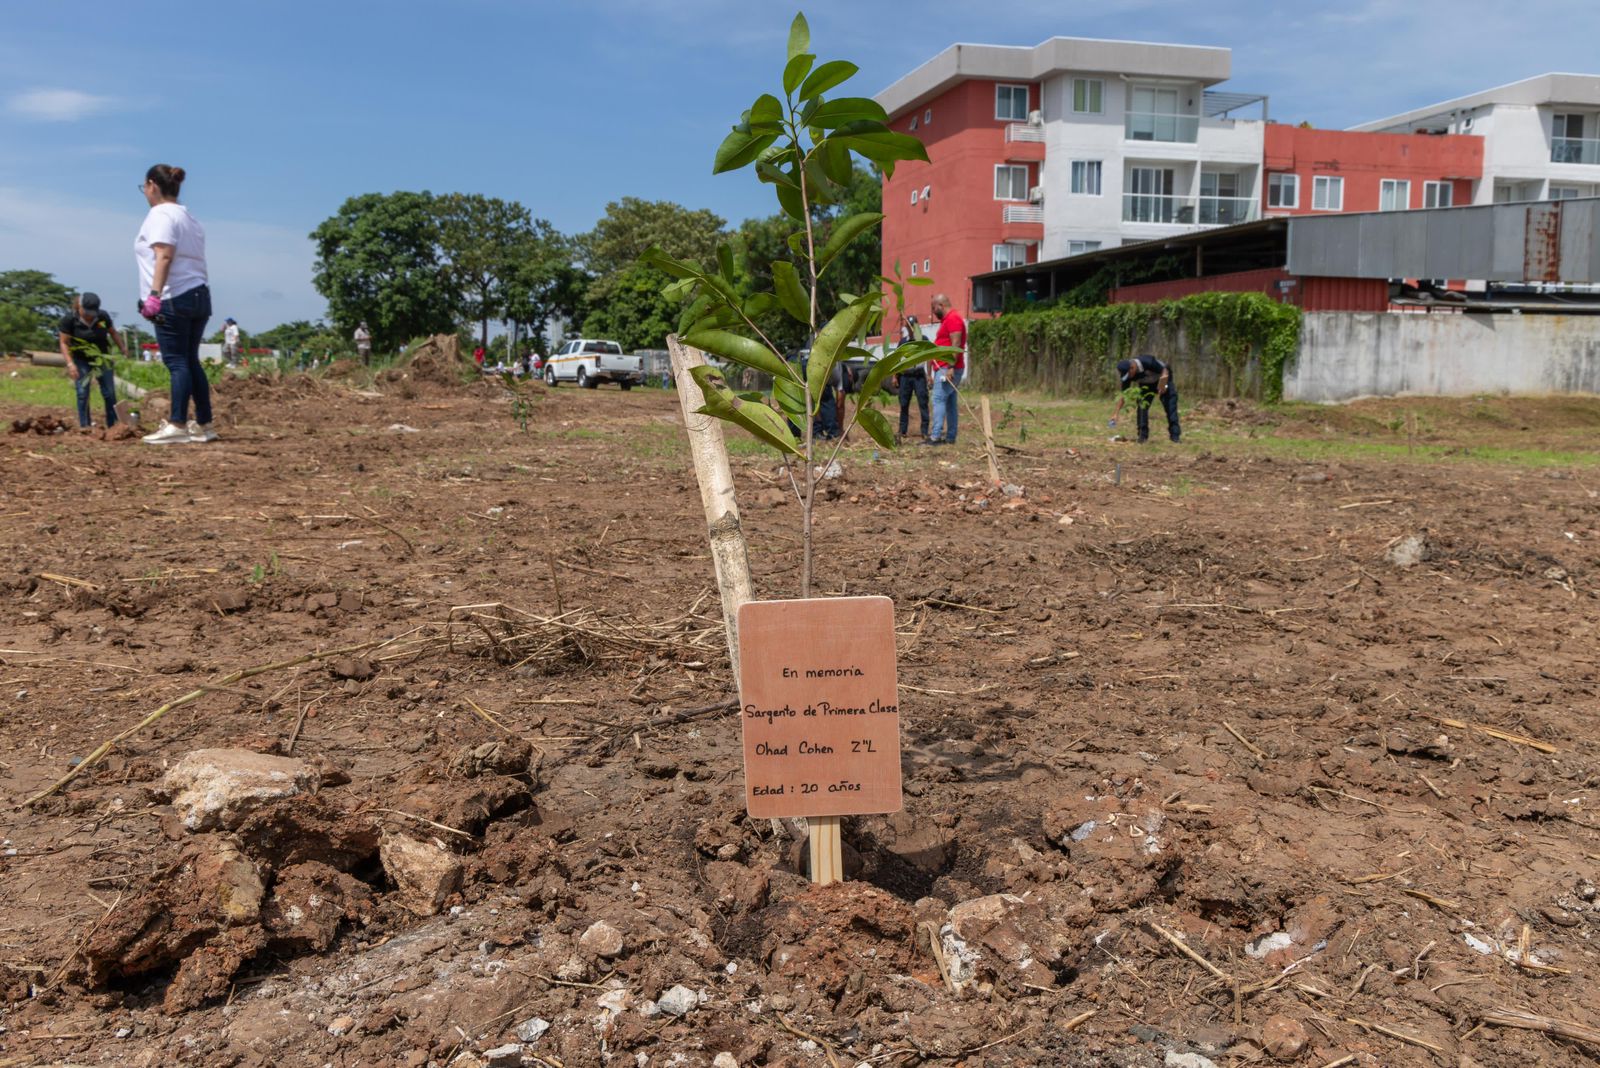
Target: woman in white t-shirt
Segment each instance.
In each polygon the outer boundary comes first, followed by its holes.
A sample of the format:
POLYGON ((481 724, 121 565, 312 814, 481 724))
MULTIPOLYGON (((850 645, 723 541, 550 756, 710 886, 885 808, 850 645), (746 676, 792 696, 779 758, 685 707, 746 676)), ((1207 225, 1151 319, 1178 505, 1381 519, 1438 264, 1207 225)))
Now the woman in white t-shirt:
POLYGON ((149 444, 198 443, 214 441, 209 383, 199 359, 199 348, 212 308, 207 276, 204 229, 177 199, 186 171, 160 163, 150 168, 141 189, 151 207, 138 233, 134 248, 141 281, 140 313, 152 322, 160 353, 171 380, 171 413, 158 430, 142 439, 149 444), (194 410, 193 420, 188 417, 191 398, 194 410))

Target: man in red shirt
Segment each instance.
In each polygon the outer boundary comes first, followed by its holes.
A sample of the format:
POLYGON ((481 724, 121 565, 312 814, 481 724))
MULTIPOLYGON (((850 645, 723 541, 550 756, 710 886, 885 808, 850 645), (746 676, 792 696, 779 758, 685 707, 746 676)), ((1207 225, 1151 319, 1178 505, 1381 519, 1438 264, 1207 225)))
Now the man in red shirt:
POLYGON ((932 411, 931 431, 928 443, 932 445, 954 444, 957 440, 959 389, 965 374, 965 346, 967 333, 964 319, 955 311, 947 295, 939 294, 932 300, 931 311, 938 324, 935 341, 938 346, 959 349, 952 362, 934 358, 929 364, 932 377, 932 411))

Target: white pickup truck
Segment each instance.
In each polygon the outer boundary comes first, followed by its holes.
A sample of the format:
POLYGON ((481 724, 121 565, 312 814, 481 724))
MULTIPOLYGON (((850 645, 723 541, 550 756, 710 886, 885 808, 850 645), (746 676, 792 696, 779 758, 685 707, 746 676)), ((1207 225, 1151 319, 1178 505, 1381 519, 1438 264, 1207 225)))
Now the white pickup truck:
POLYGON ((624 354, 621 345, 614 341, 579 338, 566 341, 559 350, 544 360, 543 375, 548 386, 553 387, 560 381, 572 381, 584 388, 597 388, 601 382, 616 382, 625 391, 644 381, 642 356, 624 354))

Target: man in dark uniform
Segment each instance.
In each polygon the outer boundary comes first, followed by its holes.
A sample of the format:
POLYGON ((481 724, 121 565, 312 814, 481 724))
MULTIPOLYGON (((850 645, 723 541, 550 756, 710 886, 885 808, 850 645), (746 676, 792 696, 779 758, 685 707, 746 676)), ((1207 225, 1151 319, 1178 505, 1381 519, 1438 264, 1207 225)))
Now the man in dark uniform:
POLYGON ((1113 427, 1127 399, 1126 391, 1131 387, 1137 387, 1136 416, 1138 441, 1142 443, 1149 439, 1149 409, 1158 397, 1167 415, 1169 435, 1172 442, 1179 443, 1181 435, 1178 408, 1178 397, 1169 366, 1150 354, 1142 354, 1136 358, 1118 361, 1117 368, 1119 383, 1119 400, 1108 425, 1113 427))
POLYGON ((101 310, 99 296, 86 291, 75 300, 73 311, 61 319, 58 327, 60 348, 68 376, 75 382, 79 427, 91 427, 89 391, 92 377, 98 381, 106 413, 106 428, 117 423, 114 371, 109 359, 110 342, 114 342, 125 358, 127 352, 121 337, 113 327, 109 316, 101 310))

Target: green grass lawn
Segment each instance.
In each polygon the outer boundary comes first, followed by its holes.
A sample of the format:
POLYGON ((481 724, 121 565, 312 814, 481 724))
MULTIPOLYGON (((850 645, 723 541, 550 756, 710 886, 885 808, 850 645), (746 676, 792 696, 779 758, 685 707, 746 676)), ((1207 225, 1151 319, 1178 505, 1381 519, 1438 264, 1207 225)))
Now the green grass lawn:
POLYGON ((67 376, 64 368, 51 368, 23 365, 0 372, 0 404, 49 406, 73 409, 76 405, 74 384, 67 376))

